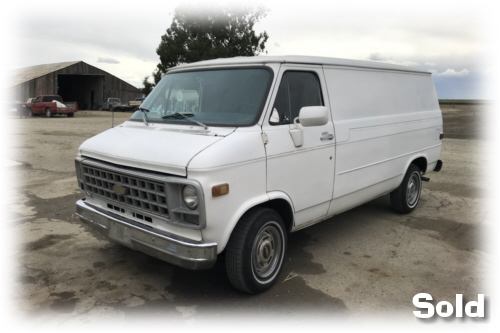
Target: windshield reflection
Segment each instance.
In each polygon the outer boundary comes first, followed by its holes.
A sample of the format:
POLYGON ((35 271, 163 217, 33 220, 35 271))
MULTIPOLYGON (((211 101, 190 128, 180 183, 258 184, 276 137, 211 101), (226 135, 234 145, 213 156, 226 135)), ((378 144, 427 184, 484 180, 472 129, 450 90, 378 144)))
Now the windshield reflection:
MULTIPOLYGON (((189 118, 206 125, 225 126, 251 126, 258 121, 268 92, 272 77, 272 71, 266 67, 218 69, 178 72, 167 74, 154 89, 140 107, 149 110, 147 117, 149 122, 189 124, 194 125, 185 117, 174 117, 169 115, 180 114, 189 114, 189 118)), ((138 111, 132 115, 131 120, 142 121, 143 115, 138 111)))

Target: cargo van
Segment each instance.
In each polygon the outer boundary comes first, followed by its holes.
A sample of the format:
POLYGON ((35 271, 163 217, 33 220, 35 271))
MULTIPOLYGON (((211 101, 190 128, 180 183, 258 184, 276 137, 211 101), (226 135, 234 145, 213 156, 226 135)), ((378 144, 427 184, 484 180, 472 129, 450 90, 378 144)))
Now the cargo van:
POLYGON ((220 255, 224 255, 228 278, 235 288, 248 293, 263 292, 275 283, 282 267, 287 245, 287 234, 317 223, 383 195, 390 195, 392 206, 397 213, 405 214, 414 211, 419 201, 424 175, 441 169, 440 153, 443 134, 442 116, 430 73, 406 67, 372 62, 304 56, 260 56, 210 60, 171 68, 129 120, 85 141, 80 147, 76 161, 77 184, 86 197, 75 205, 81 219, 112 240, 175 265, 190 269, 206 269, 212 267, 220 255))

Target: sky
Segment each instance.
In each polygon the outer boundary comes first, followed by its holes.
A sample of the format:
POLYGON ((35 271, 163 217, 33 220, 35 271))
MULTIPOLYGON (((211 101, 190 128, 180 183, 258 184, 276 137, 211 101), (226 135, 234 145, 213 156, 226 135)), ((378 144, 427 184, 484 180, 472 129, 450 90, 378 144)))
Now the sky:
MULTIPOLYGON (((432 72, 439 99, 494 99, 493 93, 486 87, 493 75, 493 69, 488 58, 493 42, 488 13, 493 10, 493 1, 430 1, 424 0, 416 2, 392 1, 326 1, 310 0, 303 2, 270 0, 262 2, 270 12, 254 27, 257 34, 266 30, 270 37, 266 45, 268 55, 310 55, 387 62, 412 66, 432 72)), ((48 0, 42 2, 21 0, 9 5, 10 17, 2 23, 3 37, 12 47, 2 64, 2 70, 32 66, 41 64, 74 61, 82 61, 106 71, 140 88, 144 77, 150 75, 159 61, 156 49, 162 36, 171 24, 175 7, 181 2, 175 0, 162 2, 145 0, 140 2, 104 1, 67 2, 48 0)), ((215 1, 196 1, 200 6, 211 5, 215 1)))

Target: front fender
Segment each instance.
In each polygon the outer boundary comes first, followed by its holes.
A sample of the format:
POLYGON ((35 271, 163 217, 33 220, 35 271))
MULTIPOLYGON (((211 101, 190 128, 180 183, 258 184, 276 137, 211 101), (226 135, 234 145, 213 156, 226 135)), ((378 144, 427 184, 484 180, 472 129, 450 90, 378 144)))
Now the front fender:
POLYGON ((283 200, 287 202, 291 209, 292 216, 292 220, 291 222, 293 227, 293 217, 294 207, 292 202, 290 198, 286 193, 278 191, 273 191, 252 198, 242 203, 234 213, 231 218, 225 226, 218 242, 218 253, 222 252, 227 244, 231 236, 232 232, 244 214, 253 208, 260 206, 269 206, 266 204, 275 200, 283 200))

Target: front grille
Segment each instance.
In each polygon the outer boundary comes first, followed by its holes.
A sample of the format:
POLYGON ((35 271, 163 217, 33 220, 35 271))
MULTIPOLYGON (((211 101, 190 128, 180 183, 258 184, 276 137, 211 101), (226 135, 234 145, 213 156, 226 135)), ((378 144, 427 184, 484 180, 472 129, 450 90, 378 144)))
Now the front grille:
POLYGON ((92 195, 114 202, 126 205, 133 209, 169 219, 169 210, 167 206, 167 202, 165 184, 163 183, 104 169, 92 166, 83 165, 82 170, 85 190, 92 195))

